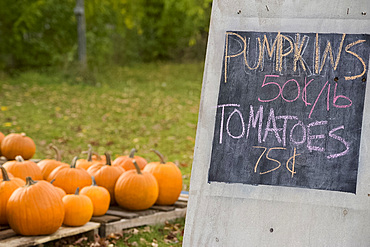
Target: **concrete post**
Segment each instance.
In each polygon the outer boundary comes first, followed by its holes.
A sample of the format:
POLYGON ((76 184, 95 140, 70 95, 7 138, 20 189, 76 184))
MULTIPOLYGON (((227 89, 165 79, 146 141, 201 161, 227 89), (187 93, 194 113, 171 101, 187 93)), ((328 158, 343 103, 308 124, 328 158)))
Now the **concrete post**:
POLYGON ((79 59, 81 65, 81 69, 85 70, 87 66, 86 51, 86 34, 85 36, 86 30, 85 16, 84 9, 84 0, 77 0, 76 3, 76 7, 74 8, 74 12, 76 16, 77 22, 78 43, 78 61, 79 59))

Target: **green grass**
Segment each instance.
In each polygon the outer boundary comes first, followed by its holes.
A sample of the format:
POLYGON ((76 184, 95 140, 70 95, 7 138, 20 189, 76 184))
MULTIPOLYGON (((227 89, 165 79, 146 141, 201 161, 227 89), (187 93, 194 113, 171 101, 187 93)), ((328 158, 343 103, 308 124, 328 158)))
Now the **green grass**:
POLYGON ((138 154, 149 161, 159 161, 151 149, 157 149, 170 161, 177 162, 184 176, 184 189, 188 189, 193 153, 203 70, 203 63, 174 64, 164 63, 153 63, 151 64, 142 64, 129 67, 116 67, 102 68, 86 73, 80 74, 73 71, 55 71, 50 70, 41 72, 33 71, 22 72, 15 76, 0 75, 0 131, 5 134, 24 132, 35 141, 37 149, 34 159, 54 158, 53 151, 47 148, 49 143, 55 144, 62 152, 63 161, 69 163, 74 156, 82 157, 82 151, 87 150, 88 144, 92 145, 94 150, 102 154, 107 151, 111 152, 113 157, 124 154, 128 154, 131 148, 137 148, 138 154))
POLYGON ((145 226, 121 230, 121 232, 109 234, 109 235, 103 238, 96 236, 92 239, 88 239, 86 234, 80 234, 52 241, 45 244, 46 247, 61 246, 102 246, 132 247, 146 247, 148 246, 153 247, 157 246, 158 247, 166 246, 171 247, 178 247, 182 246, 183 234, 185 222, 185 218, 180 218, 175 220, 164 222, 166 223, 150 226, 145 226))
POLYGON ((115 241, 112 235, 107 237, 106 239, 117 246, 160 246, 173 246, 171 247, 181 246, 182 244, 183 233, 185 220, 182 218, 171 222, 167 222, 163 225, 147 226, 125 230, 122 231, 122 236, 116 236, 120 239, 115 241))

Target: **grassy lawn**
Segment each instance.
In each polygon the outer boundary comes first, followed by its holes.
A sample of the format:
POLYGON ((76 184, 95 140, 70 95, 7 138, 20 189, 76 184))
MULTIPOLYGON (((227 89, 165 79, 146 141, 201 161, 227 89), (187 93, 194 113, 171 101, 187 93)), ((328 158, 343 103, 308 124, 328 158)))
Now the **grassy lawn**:
POLYGON ((137 155, 144 157, 149 161, 157 161, 158 159, 151 149, 157 149, 170 161, 177 162, 184 176, 184 189, 188 190, 193 153, 203 70, 203 63, 176 64, 160 63, 135 65, 131 67, 118 67, 100 68, 82 75, 72 71, 54 71, 50 70, 41 72, 31 71, 19 73, 15 76, 0 75, 0 107, 1 130, 4 134, 24 132, 35 141, 37 149, 34 158, 39 159, 55 157, 53 151, 48 148, 49 143, 55 144, 62 152, 63 161, 69 163, 74 156, 84 157, 83 151, 88 149, 88 144, 92 145, 94 150, 102 154, 108 150, 113 157, 129 153, 130 149, 135 147, 138 151, 137 155))

